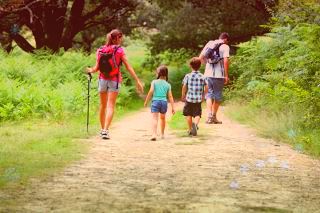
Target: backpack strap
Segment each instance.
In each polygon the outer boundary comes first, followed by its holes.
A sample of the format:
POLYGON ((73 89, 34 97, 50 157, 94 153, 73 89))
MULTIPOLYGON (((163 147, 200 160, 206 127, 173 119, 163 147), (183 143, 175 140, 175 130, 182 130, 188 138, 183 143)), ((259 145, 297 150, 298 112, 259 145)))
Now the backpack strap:
POLYGON ((119 64, 116 63, 115 55, 117 51, 121 46, 116 46, 116 48, 114 48, 114 51, 112 55, 112 59, 115 66, 115 68, 119 68, 119 67, 121 64, 121 59, 119 64))
MULTIPOLYGON (((115 66, 115 68, 121 69, 120 68, 121 62, 121 58, 120 61, 120 62, 118 65, 116 62, 115 55, 117 51, 120 47, 121 46, 116 46, 116 48, 114 48, 114 51, 112 55, 112 59, 115 66)), ((119 75, 120 71, 119 69, 117 76, 117 84, 116 89, 118 89, 119 81, 119 75)))

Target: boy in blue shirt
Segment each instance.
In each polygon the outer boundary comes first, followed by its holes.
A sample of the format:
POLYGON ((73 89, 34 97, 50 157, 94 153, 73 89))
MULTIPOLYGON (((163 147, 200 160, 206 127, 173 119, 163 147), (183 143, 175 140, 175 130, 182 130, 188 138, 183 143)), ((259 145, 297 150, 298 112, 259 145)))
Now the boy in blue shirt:
POLYGON ((202 73, 198 70, 201 66, 201 60, 197 57, 193 57, 190 61, 189 65, 192 70, 190 73, 186 74, 183 80, 182 85, 183 83, 182 90, 182 101, 185 101, 185 105, 183 109, 183 114, 186 118, 188 125, 188 134, 195 136, 197 135, 198 126, 202 113, 201 104, 204 99, 204 94, 207 93, 208 89, 206 80, 202 73))

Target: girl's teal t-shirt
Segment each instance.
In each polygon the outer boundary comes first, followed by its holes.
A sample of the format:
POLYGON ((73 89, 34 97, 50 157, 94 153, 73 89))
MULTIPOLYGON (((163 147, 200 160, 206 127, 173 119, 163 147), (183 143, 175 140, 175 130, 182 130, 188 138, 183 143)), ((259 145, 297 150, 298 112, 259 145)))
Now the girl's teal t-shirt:
POLYGON ((172 90, 171 89, 171 85, 165 80, 161 79, 156 79, 158 80, 153 80, 151 84, 151 86, 152 84, 154 89, 153 96, 152 100, 158 100, 167 101, 167 97, 168 91, 172 90))

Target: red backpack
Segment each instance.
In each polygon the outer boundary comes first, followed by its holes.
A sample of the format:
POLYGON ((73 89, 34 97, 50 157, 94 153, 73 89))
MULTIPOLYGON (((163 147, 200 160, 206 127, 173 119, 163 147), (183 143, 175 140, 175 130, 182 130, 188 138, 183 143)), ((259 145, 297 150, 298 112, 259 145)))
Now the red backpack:
POLYGON ((100 73, 101 71, 105 77, 108 78, 117 77, 119 82, 119 75, 121 62, 121 60, 119 64, 117 64, 115 55, 120 46, 114 46, 116 47, 109 45, 111 46, 103 46, 99 48, 98 53, 99 61, 98 61, 100 73))

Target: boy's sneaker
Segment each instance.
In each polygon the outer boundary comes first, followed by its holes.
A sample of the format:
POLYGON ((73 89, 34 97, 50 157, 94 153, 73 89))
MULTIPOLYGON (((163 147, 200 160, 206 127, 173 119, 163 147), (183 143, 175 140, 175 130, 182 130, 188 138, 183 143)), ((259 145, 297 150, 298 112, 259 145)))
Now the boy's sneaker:
POLYGON ((110 139, 109 132, 108 130, 102 130, 100 134, 101 138, 105 140, 108 139, 110 139))
POLYGON ((197 134, 197 125, 194 123, 192 123, 192 125, 191 134, 194 136, 198 135, 197 134))
POLYGON ((149 139, 152 141, 156 141, 156 135, 151 135, 153 136, 149 139))

